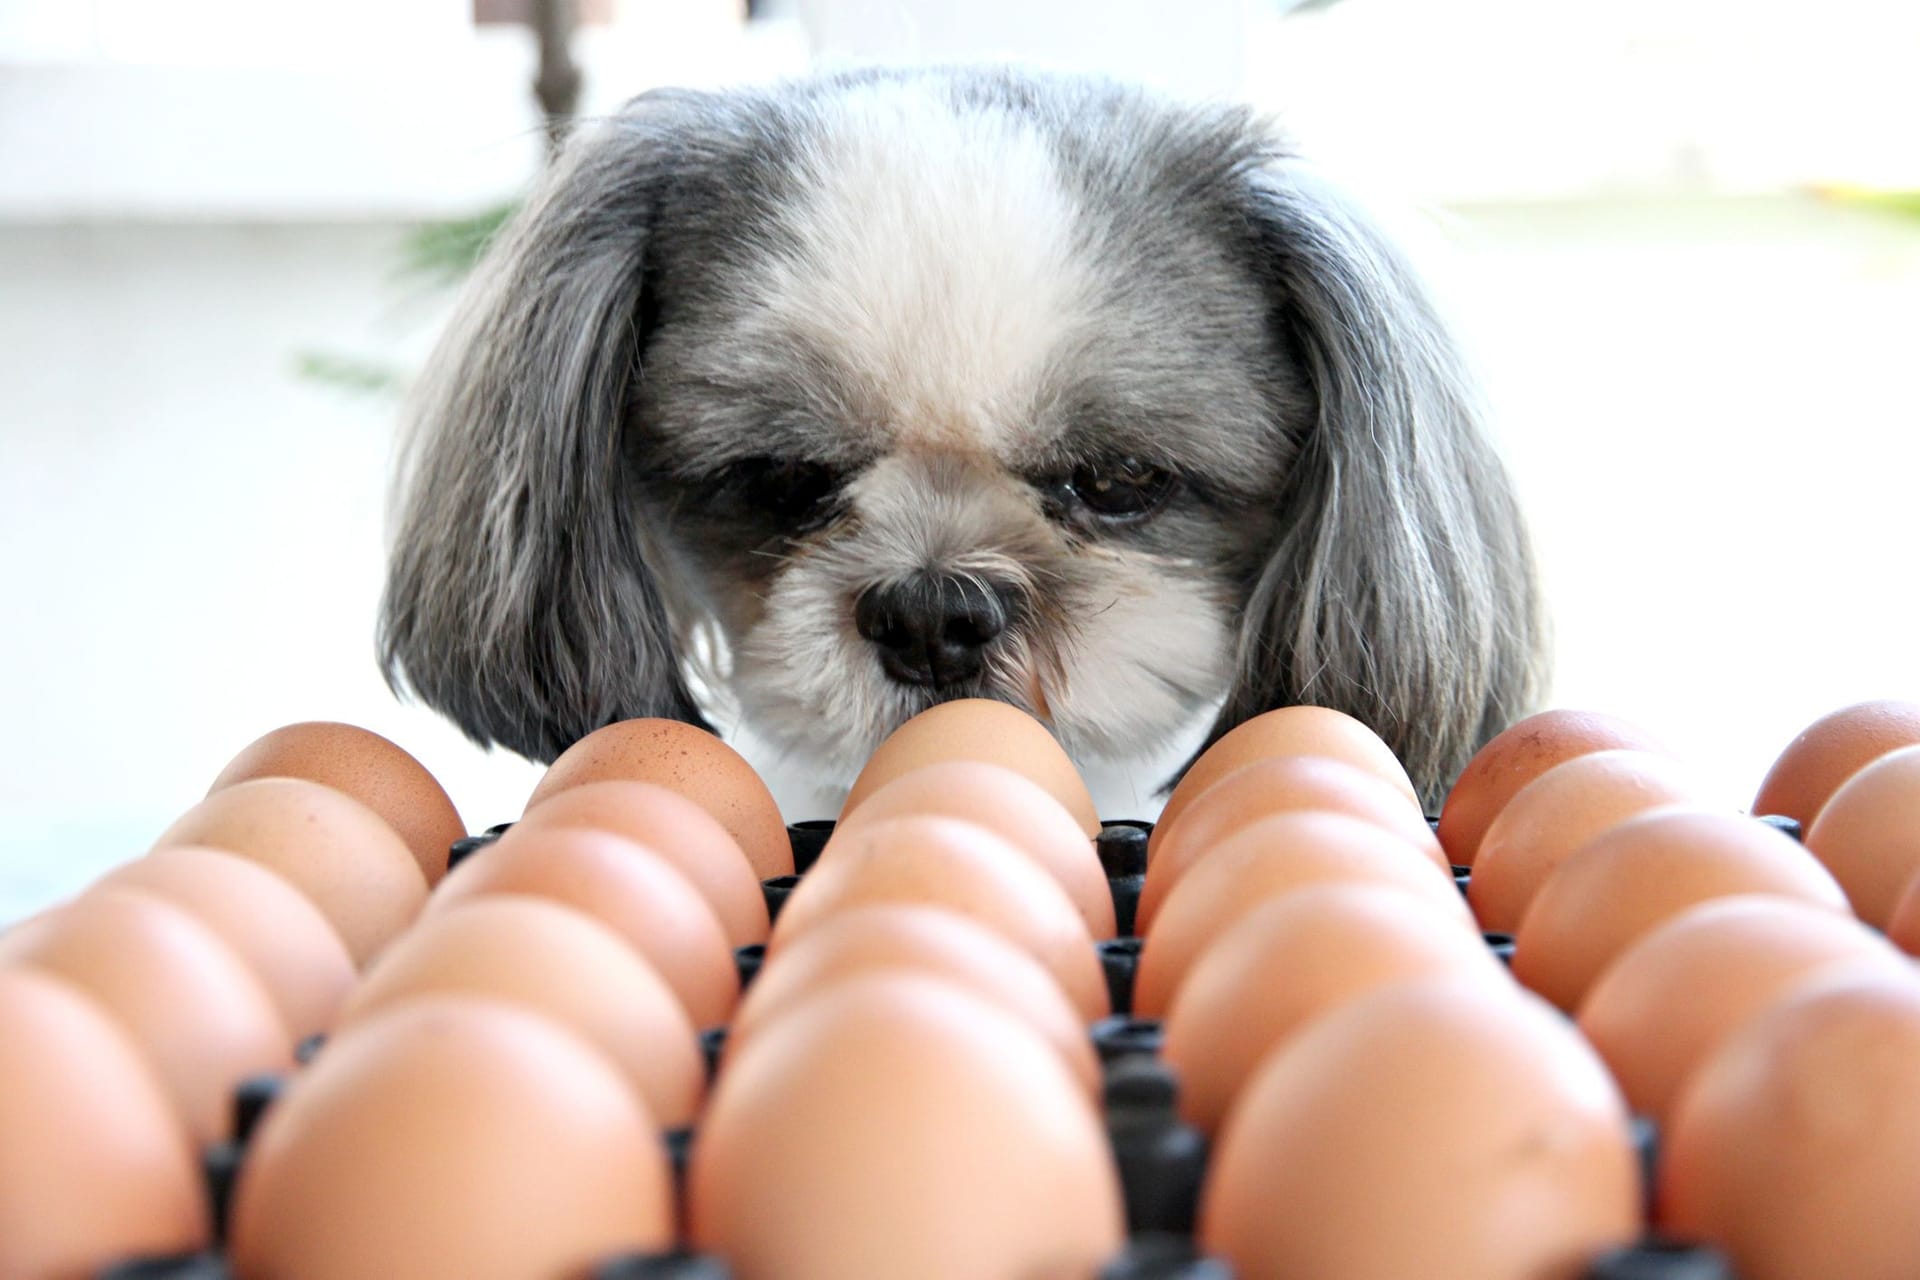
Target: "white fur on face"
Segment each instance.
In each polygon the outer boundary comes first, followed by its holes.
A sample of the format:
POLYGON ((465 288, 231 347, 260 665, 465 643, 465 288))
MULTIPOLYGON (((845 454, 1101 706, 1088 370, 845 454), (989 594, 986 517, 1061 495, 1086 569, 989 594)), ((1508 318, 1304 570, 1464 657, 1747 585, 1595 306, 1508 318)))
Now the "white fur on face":
POLYGON ((1009 440, 1030 429, 1035 394, 1045 367, 1093 317, 1099 283, 1072 240, 1081 217, 1043 140, 1026 123, 1003 112, 961 111, 927 97, 875 88, 846 94, 826 108, 834 115, 821 142, 805 156, 808 187, 790 227, 798 244, 774 257, 758 285, 768 300, 764 319, 781 330, 804 336, 855 376, 882 408, 884 421, 855 424, 883 438, 872 443, 909 441, 948 451, 1001 453, 1009 440))
POLYGON ((806 166, 808 186, 788 224, 793 242, 762 267, 756 285, 764 307, 749 323, 796 336, 834 360, 860 387, 874 420, 839 424, 881 456, 846 491, 847 518, 799 543, 729 639, 733 689, 752 724, 795 756, 851 777, 887 733, 928 704, 928 691, 893 682, 854 625, 853 602, 870 586, 922 572, 973 575, 1011 587, 1035 606, 989 650, 984 693, 1044 715, 1070 752, 1086 758, 1136 756, 1221 693, 1230 675, 1232 631, 1204 567, 1074 543, 1043 515, 1032 485, 1006 467, 1017 450, 1035 445, 1036 409, 1049 367, 1071 365, 1082 336, 1098 327, 1105 286, 1082 238, 1087 224, 1041 136, 1007 112, 958 110, 934 99, 877 89, 843 95, 806 166))
POLYGON ((1055 734, 1075 759, 1126 760, 1154 748, 1199 706, 1218 696, 1231 674, 1233 636, 1222 600, 1205 587, 1197 566, 1126 553, 1089 553, 1100 565, 1076 610, 1075 622, 1057 661, 1057 683, 1047 688, 1055 734))
POLYGON ((984 693, 1041 715, 1076 759, 1131 758, 1163 738, 1224 687, 1230 668, 1232 634, 1223 603, 1204 586, 1200 566, 1099 547, 1075 547, 1045 518, 1030 486, 990 462, 895 454, 867 470, 849 488, 850 517, 797 548, 764 597, 757 621, 732 639, 734 688, 751 720, 767 737, 826 771, 850 777, 885 736, 928 704, 928 693, 893 682, 853 623, 853 601, 868 587, 920 571, 981 576, 1037 603, 989 651, 984 693))

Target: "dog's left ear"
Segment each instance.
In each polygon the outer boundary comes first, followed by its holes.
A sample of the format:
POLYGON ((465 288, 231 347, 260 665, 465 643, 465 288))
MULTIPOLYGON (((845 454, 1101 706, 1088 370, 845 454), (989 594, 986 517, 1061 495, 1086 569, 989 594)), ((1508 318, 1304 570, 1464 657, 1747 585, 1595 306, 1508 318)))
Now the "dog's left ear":
POLYGON ((1429 805, 1435 805, 1477 745, 1531 708, 1545 672, 1534 572, 1525 531, 1506 473, 1485 432, 1483 405, 1458 349, 1406 258, 1352 199, 1297 161, 1280 160, 1245 173, 1246 216, 1282 343, 1304 374, 1315 407, 1285 482, 1279 537, 1252 590, 1237 648, 1235 680, 1208 744, 1251 715, 1280 706, 1307 702, 1346 710, 1371 726, 1394 748, 1429 805))

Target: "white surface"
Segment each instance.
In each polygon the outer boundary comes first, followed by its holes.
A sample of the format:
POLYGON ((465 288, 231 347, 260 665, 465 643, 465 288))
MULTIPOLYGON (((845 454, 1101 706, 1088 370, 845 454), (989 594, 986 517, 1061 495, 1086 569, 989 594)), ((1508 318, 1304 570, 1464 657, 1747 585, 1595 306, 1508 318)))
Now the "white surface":
MULTIPOLYGON (((0 640, 0 921, 45 903, 142 850, 240 747, 268 728, 305 717, 354 720, 394 737, 444 780, 471 828, 516 817, 535 773, 524 761, 481 753, 425 711, 395 706, 374 670, 371 644, 390 405, 296 380, 295 355, 313 349, 404 359, 419 351, 440 309, 396 290, 390 275, 396 232, 389 227, 99 227, 0 229, 0 596, 8 605, 0 640)), ((1920 228, 1795 200, 1739 204, 1485 209, 1459 216, 1461 302, 1507 410, 1506 438, 1535 527, 1559 624, 1559 700, 1639 720, 1697 765, 1726 804, 1745 803, 1773 754, 1809 719, 1859 697, 1920 697, 1920 611, 1910 571, 1920 409, 1910 370, 1920 343, 1920 228)))

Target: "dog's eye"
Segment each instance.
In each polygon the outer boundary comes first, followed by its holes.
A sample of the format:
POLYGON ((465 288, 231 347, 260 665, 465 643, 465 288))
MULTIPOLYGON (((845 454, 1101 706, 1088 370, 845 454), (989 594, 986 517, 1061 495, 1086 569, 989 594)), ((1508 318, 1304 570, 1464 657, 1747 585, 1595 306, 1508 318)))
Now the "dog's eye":
POLYGON ((743 460, 731 465, 721 474, 718 497, 749 513, 773 518, 785 523, 797 523, 819 514, 840 487, 841 474, 827 464, 797 459, 762 457, 743 460))
POLYGON ((1116 520, 1143 517, 1153 512, 1170 497, 1175 486, 1175 476, 1169 471, 1131 456, 1114 460, 1080 465, 1069 475, 1068 484, 1077 500, 1095 515, 1116 520))

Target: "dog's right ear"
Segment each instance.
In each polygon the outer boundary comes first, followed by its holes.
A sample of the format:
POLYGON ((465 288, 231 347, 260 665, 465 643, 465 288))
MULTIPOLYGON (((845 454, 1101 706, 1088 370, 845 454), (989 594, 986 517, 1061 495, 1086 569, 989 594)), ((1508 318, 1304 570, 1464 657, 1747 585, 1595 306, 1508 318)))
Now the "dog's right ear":
POLYGON ((705 724, 684 680, 676 640, 656 573, 659 556, 621 478, 621 443, 651 311, 649 237, 661 191, 686 151, 680 136, 701 95, 664 93, 642 97, 610 121, 576 135, 527 204, 490 249, 412 398, 393 498, 393 537, 378 634, 380 664, 396 693, 410 690, 482 745, 500 744, 538 761, 550 760, 586 733, 618 719, 654 715, 705 724))

